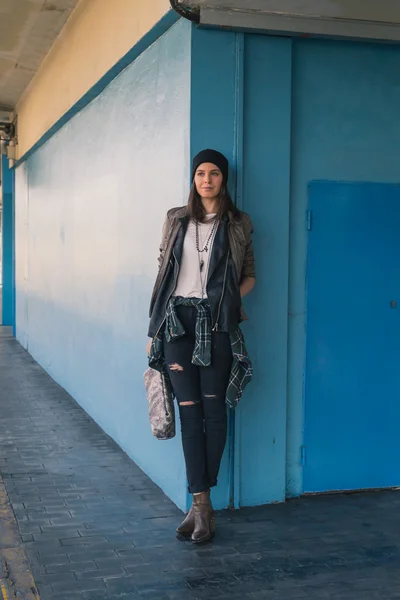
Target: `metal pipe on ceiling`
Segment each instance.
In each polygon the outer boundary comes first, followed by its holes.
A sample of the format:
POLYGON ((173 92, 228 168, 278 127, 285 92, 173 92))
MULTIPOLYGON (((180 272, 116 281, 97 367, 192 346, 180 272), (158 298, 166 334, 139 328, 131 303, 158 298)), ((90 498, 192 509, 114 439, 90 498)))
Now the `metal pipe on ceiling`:
POLYGON ((180 16, 185 18, 197 24, 200 22, 200 10, 194 7, 184 6, 183 3, 178 0, 170 0, 170 4, 173 10, 179 14, 180 16))

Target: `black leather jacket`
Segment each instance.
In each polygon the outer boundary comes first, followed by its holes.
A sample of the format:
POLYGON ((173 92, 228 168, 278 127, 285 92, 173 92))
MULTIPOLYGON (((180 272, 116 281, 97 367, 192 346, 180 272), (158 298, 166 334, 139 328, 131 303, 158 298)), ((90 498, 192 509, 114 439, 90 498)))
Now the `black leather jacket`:
MULTIPOLYGON (((217 231, 213 245, 206 288, 211 310, 213 330, 228 332, 234 331, 243 317, 241 309, 240 284, 245 277, 255 277, 254 256, 251 238, 252 226, 250 218, 244 212, 240 212, 234 217, 231 213, 222 221, 217 231)), ((162 240, 160 245, 159 272, 153 291, 150 308, 150 314, 149 337, 154 337, 164 322, 167 304, 175 289, 179 273, 186 230, 188 222, 187 207, 181 207, 169 211, 164 224, 162 240)))

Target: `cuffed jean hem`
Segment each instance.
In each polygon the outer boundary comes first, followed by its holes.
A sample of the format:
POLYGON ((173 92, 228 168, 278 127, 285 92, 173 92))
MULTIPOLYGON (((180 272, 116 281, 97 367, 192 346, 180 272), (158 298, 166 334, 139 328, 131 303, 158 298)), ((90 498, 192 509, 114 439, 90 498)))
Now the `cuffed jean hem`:
POLYGON ((217 486, 217 481, 216 481, 212 483, 208 483, 206 486, 197 484, 195 485, 189 485, 188 487, 188 491, 190 494, 194 494, 203 492, 207 491, 211 488, 217 486))

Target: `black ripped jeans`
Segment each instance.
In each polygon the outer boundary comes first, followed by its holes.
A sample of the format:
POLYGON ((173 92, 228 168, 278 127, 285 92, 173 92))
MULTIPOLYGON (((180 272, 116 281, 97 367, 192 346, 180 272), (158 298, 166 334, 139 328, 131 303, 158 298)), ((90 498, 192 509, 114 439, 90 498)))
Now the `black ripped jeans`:
POLYGON ((195 343, 195 328, 197 313, 194 307, 176 306, 177 315, 185 330, 186 335, 169 343, 164 339, 164 354, 175 395, 179 404, 183 448, 190 494, 202 492, 217 484, 217 478, 227 436, 227 410, 225 400, 232 362, 232 353, 229 335, 221 332, 212 332, 212 364, 208 367, 200 367, 193 365, 191 361, 195 343), (189 405, 180 405, 186 402, 195 402, 189 405))

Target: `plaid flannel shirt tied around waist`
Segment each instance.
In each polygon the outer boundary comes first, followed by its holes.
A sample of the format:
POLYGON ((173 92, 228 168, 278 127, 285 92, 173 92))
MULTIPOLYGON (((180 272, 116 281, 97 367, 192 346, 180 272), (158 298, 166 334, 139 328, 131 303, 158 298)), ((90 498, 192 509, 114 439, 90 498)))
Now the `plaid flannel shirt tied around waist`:
MULTIPOLYGON (((171 342, 185 335, 185 330, 176 313, 176 307, 181 305, 195 308, 197 312, 195 331, 195 345, 191 363, 197 366, 206 367, 211 365, 212 355, 212 334, 210 306, 207 299, 173 297, 168 303, 164 325, 153 339, 149 357, 149 366, 161 372, 169 379, 169 374, 165 364, 163 349, 163 334, 167 342, 171 342)), ((238 326, 235 331, 229 334, 233 358, 229 381, 226 394, 226 402, 230 408, 235 408, 242 396, 245 388, 252 378, 252 365, 246 349, 242 332, 238 326)))

